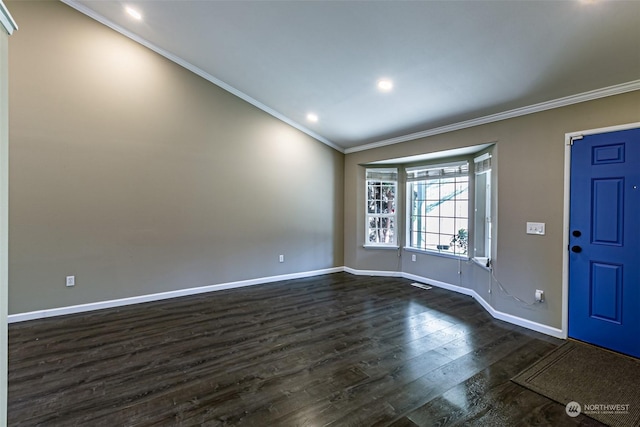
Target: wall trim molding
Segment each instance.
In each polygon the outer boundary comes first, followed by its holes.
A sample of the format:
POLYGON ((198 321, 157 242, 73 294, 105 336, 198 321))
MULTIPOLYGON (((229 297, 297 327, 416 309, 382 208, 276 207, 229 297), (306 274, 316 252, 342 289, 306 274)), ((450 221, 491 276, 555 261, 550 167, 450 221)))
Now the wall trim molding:
POLYGON ((373 270, 360 270, 344 266, 324 269, 245 280, 151 294, 105 301, 13 314, 8 316, 8 324, 47 318, 125 306, 217 291, 270 283, 287 280, 311 277, 327 274, 342 272, 363 276, 384 277, 399 277, 415 281, 473 297, 493 318, 558 338, 566 338, 566 333, 559 329, 496 310, 474 290, 456 285, 404 272, 373 270))
POLYGON ((526 115, 562 107, 606 97, 625 93, 640 90, 640 79, 628 82, 590 91, 553 100, 473 119, 431 129, 354 147, 344 150, 345 154, 377 148, 450 132, 477 126, 526 115))
POLYGON ((335 273, 344 271, 344 267, 334 267, 331 268, 280 275, 204 286, 157 293, 125 298, 90 303, 35 311, 23 313, 13 314, 8 316, 8 323, 15 323, 32 320, 93 311, 109 308, 119 307, 136 304, 163 300, 180 297, 250 286, 270 283, 287 280, 311 277, 327 274, 335 273))
POLYGON ((365 276, 386 277, 402 277, 402 272, 392 271, 368 270, 358 270, 345 266, 342 271, 355 275, 365 276))
POLYGON ((10 36, 15 30, 19 29, 15 21, 9 12, 7 8, 4 3, 0 0, 0 22, 6 31, 10 36))
POLYGON ((640 90, 640 79, 620 84, 585 92, 485 116, 422 131, 345 149, 301 124, 291 119, 185 60, 157 46, 145 39, 123 28, 75 0, 60 0, 65 4, 164 57, 192 72, 289 125, 334 149, 342 153, 347 154, 400 143, 499 121, 606 97, 633 91, 640 90))

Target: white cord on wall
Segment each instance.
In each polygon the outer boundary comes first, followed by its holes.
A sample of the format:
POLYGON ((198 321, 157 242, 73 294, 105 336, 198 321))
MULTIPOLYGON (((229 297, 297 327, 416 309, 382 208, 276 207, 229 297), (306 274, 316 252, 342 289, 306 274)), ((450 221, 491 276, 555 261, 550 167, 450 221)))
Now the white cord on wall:
MULTIPOLYGON (((502 293, 507 296, 520 303, 530 307, 536 305, 536 303, 530 303, 518 297, 511 294, 497 278, 494 271, 493 264, 490 258, 487 263, 487 268, 490 272, 492 281, 491 280, 491 285, 495 281, 502 293)), ((467 261, 467 264, 476 263, 472 261, 467 261)), ((492 293, 493 288, 490 284, 490 293, 492 293)))

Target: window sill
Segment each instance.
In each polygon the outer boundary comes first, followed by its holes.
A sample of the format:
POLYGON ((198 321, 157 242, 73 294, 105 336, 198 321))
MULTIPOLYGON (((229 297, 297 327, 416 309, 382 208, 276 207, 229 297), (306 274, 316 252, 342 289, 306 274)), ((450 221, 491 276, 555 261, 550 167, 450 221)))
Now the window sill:
POLYGON ((399 246, 395 246, 389 245, 390 246, 374 245, 363 245, 363 248, 368 249, 373 249, 392 250, 398 250, 399 248, 399 246))
POLYGON ((492 269, 490 261, 490 259, 486 257, 475 257, 470 259, 477 265, 487 270, 487 271, 491 271, 492 269), (487 264, 489 261, 489 266, 487 264))
POLYGON ((410 247, 404 247, 403 249, 408 252, 418 253, 427 255, 438 256, 453 259, 469 261, 470 257, 463 255, 457 255, 444 252, 435 251, 419 249, 410 247))

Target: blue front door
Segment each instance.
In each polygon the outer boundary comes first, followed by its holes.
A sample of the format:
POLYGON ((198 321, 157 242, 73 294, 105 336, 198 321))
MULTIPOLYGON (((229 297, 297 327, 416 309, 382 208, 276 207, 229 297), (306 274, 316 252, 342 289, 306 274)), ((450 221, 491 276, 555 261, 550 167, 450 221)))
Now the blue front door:
POLYGON ((586 136, 582 139, 575 140, 571 149, 569 277, 569 336, 573 338, 640 358, 640 128, 586 136))

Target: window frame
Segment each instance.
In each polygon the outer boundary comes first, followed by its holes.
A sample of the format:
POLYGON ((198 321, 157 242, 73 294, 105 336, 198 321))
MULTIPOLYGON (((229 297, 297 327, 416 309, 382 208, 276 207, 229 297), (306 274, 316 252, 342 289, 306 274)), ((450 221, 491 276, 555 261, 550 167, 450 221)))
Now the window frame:
POLYGON ((399 168, 395 167, 389 167, 377 168, 367 167, 365 170, 365 179, 364 228, 364 248, 391 249, 399 249, 398 221, 398 203, 399 199, 398 194, 398 178, 399 168), (374 181, 379 183, 379 185, 388 184, 393 184, 394 190, 393 213, 369 213, 369 202, 379 200, 370 198, 370 181, 374 181), (392 242, 371 242, 369 237, 370 235, 370 217, 385 218, 391 219, 393 225, 392 242), (389 179, 377 179, 369 178, 369 173, 388 173, 396 176, 389 179))
MULTIPOLYGON (((454 161, 443 163, 404 167, 406 178, 406 204, 406 211, 404 214, 406 224, 405 229, 405 249, 409 251, 419 252, 428 254, 468 260, 471 257, 470 252, 471 222, 473 219, 471 212, 472 204, 471 193, 473 178, 472 172, 469 169, 471 163, 469 159, 454 161), (466 200, 459 200, 467 202, 466 217, 460 217, 456 216, 454 203, 454 217, 444 216, 445 219, 450 218, 454 220, 454 229, 455 233, 452 237, 457 235, 459 230, 456 224, 458 218, 462 219, 466 221, 466 253, 454 251, 449 253, 449 248, 445 249, 431 249, 424 247, 413 246, 412 237, 412 220, 414 216, 413 207, 414 198, 412 189, 415 183, 430 181, 439 181, 438 193, 438 197, 441 201, 441 188, 443 179, 465 177, 467 185, 466 191, 467 195, 466 200), (422 171, 436 171, 443 170, 441 174, 430 175, 426 172, 426 176, 410 176, 411 172, 417 175, 422 171), (444 170, 457 167, 465 169, 464 173, 460 172, 445 173, 444 170)), ((448 235, 448 233, 439 233, 429 233, 441 236, 448 235)), ((443 218, 439 213, 437 216, 439 223, 443 218)))
POLYGON ((475 179, 474 188, 474 238, 473 259, 478 260, 482 260, 482 264, 488 266, 492 257, 493 231, 493 204, 494 192, 492 179, 493 179, 493 157, 491 152, 486 152, 478 156, 474 157, 474 175, 475 179), (480 191, 481 180, 477 179, 481 175, 485 175, 484 182, 485 188, 480 191), (483 228, 482 234, 483 238, 479 240, 478 225, 482 224, 483 228), (483 248, 482 254, 478 255, 478 248, 481 244, 483 248), (478 211, 479 206, 485 207, 482 213, 478 211), (484 199, 481 205, 479 202, 479 196, 484 199), (482 214, 483 220, 477 217, 482 214))

